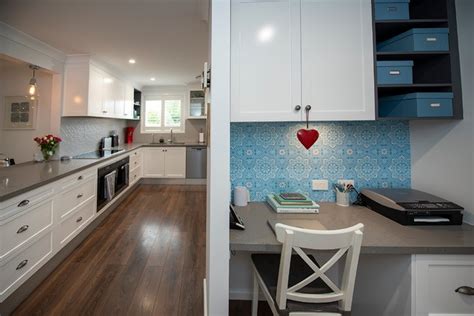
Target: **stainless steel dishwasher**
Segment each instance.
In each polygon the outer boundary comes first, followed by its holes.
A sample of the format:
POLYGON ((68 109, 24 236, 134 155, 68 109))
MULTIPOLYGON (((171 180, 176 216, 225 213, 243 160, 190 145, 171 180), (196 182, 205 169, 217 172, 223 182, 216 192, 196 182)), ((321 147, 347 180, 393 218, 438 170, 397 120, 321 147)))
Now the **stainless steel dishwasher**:
POLYGON ((203 147, 188 147, 186 154, 186 179, 206 179, 207 175, 207 148, 203 147))

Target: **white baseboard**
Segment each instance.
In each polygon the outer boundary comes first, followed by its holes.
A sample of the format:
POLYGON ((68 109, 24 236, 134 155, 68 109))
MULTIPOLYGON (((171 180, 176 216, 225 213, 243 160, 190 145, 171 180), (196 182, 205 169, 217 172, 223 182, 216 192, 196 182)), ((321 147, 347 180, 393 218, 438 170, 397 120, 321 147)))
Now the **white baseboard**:
MULTIPOLYGON (((253 297, 253 294, 251 290, 239 289, 230 289, 229 294, 229 299, 232 300, 238 300, 251 301, 253 297)), ((259 301, 265 301, 265 298, 262 292, 260 290, 259 301)))
POLYGON ((184 185, 206 185, 207 183, 207 179, 171 179, 151 178, 142 178, 142 182, 140 183, 147 184, 165 184, 184 185))

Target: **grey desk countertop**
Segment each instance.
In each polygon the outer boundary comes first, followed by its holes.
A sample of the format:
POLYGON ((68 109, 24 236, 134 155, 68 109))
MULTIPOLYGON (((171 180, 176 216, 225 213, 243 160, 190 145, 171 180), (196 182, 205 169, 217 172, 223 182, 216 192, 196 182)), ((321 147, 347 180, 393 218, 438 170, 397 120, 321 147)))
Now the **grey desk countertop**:
POLYGON ((263 252, 279 252, 281 247, 269 225, 267 224, 268 220, 289 220, 294 224, 297 220, 306 221, 318 221, 317 225, 329 229, 338 229, 348 227, 360 222, 365 225, 363 242, 361 252, 368 254, 474 254, 474 226, 464 224, 460 226, 403 226, 371 210, 361 206, 341 207, 333 203, 320 203, 321 209, 319 214, 277 214, 265 203, 251 203, 246 207, 237 207, 236 211, 242 218, 246 227, 245 231, 231 230, 230 237, 230 249, 236 251, 263 252))
POLYGON ((29 162, 16 165, 5 168, 0 168, 0 202, 13 198, 19 195, 55 181, 108 160, 116 158, 138 148, 145 147, 206 147, 206 144, 191 143, 179 144, 144 144, 137 143, 133 144, 126 144, 119 146, 125 150, 112 156, 96 159, 72 159, 68 161, 64 161, 54 160, 46 162, 29 162))

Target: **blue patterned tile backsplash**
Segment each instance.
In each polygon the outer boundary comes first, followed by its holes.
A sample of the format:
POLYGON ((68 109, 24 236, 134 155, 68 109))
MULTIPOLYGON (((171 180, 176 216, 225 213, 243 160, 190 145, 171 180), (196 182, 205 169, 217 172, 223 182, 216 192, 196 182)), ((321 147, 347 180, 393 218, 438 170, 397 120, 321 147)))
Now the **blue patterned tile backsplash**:
POLYGON ((371 187, 411 187, 410 139, 408 121, 375 121, 373 122, 318 122, 309 125, 319 131, 320 137, 310 150, 306 150, 299 142, 296 137, 297 130, 305 126, 301 123, 282 122, 274 123, 231 123, 231 177, 232 187, 243 185, 249 189, 252 201, 264 201, 267 194, 294 191, 307 194, 317 201, 335 201, 335 191, 311 191, 311 183, 312 179, 327 179, 331 189, 333 183, 340 179, 354 179, 356 188, 371 187))

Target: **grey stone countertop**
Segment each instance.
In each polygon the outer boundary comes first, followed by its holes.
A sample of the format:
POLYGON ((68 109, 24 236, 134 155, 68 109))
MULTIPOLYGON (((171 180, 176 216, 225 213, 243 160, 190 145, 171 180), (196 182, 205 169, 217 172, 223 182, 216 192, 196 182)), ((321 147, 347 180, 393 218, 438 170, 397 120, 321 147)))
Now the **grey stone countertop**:
POLYGON ((231 230, 230 235, 230 249, 234 251, 265 252, 280 252, 281 247, 268 223, 281 222, 285 224, 307 228, 331 230, 345 228, 360 223, 364 223, 364 234, 361 252, 367 254, 474 254, 474 226, 465 224, 457 226, 403 226, 367 208, 360 206, 341 207, 333 203, 320 203, 321 208, 319 214, 277 214, 265 202, 254 202, 245 207, 236 207, 236 211, 243 221, 246 227, 245 231, 231 230))
POLYGON ((45 185, 80 171, 101 163, 107 160, 116 158, 140 147, 206 147, 206 144, 191 143, 179 144, 147 144, 136 143, 132 144, 126 144, 119 146, 125 150, 112 156, 96 159, 72 159, 68 161, 64 161, 54 160, 46 162, 28 162, 4 168, 0 168, 0 202, 13 198, 21 194, 45 185))

